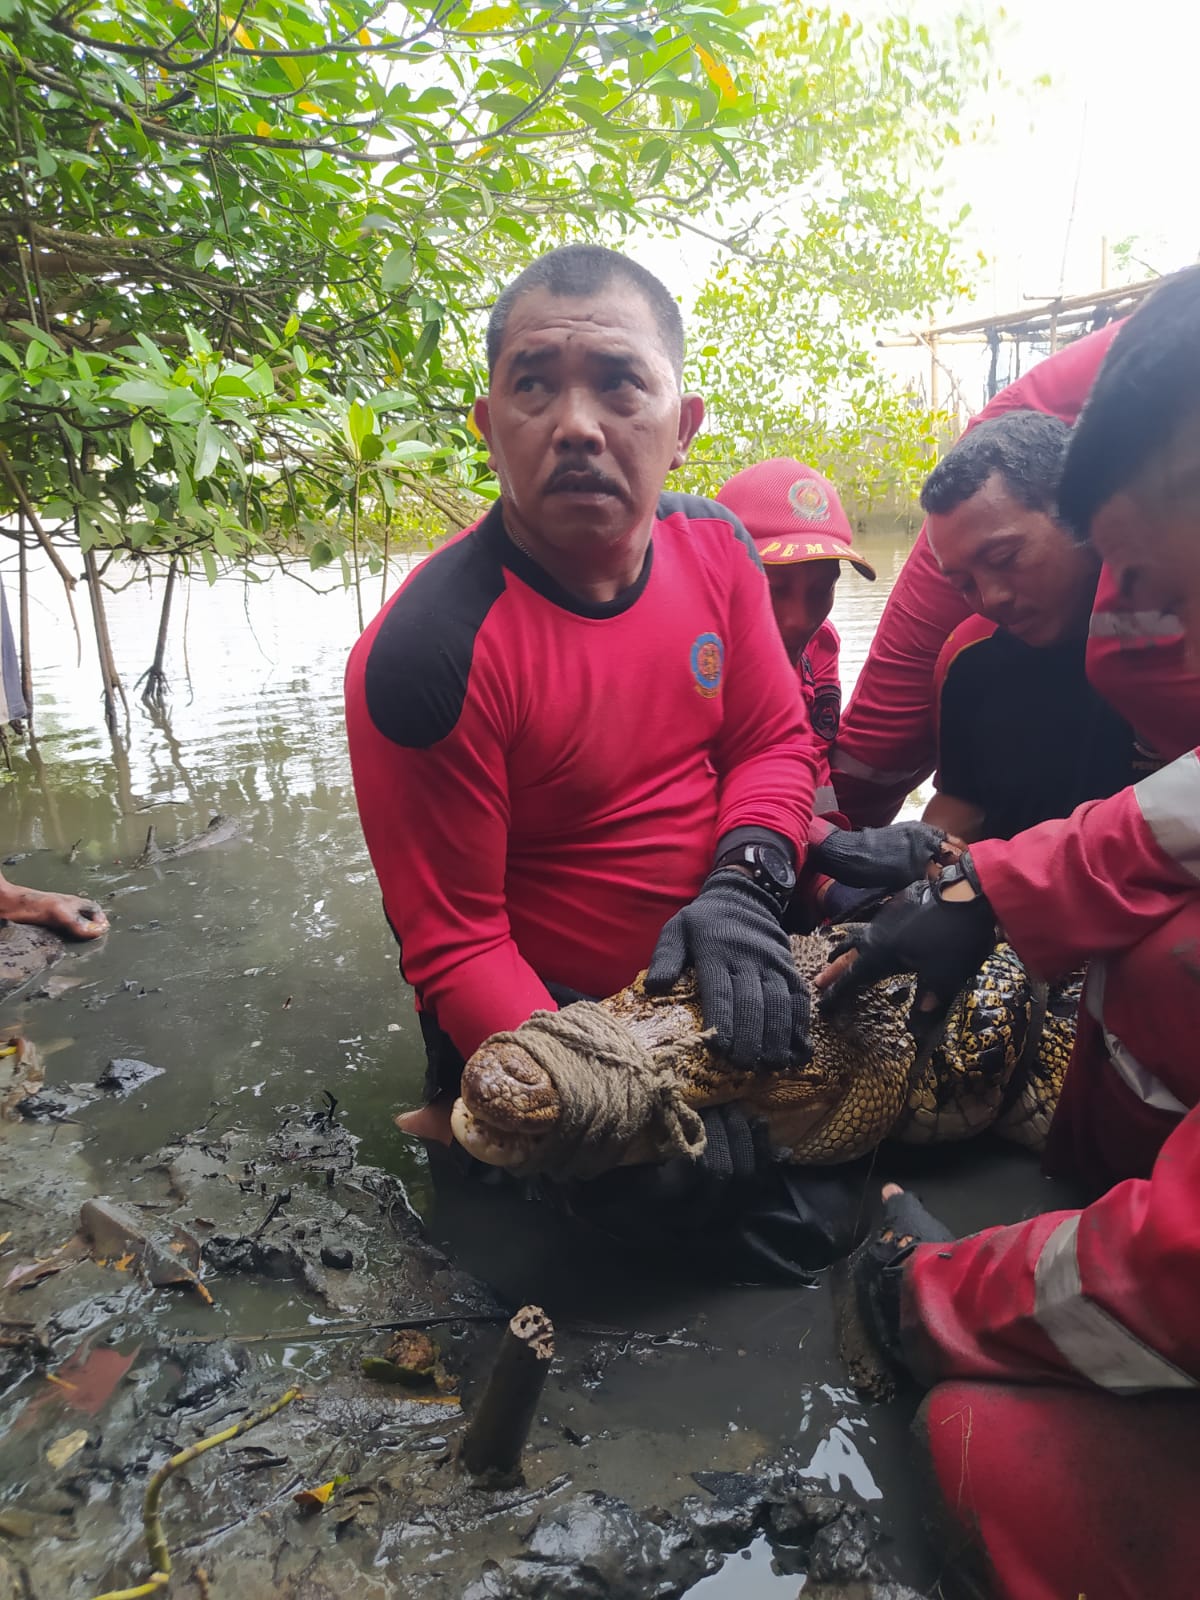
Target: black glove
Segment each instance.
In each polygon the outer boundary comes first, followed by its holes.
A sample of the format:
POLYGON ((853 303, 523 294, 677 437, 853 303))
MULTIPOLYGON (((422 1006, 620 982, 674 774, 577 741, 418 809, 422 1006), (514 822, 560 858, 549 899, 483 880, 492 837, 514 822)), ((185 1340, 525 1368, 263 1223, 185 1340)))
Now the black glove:
POLYGON ((911 1194, 904 1191, 884 1200, 881 1225, 874 1237, 860 1247, 851 1259, 851 1272, 857 1311, 867 1334, 894 1366, 904 1367, 900 1335, 901 1302, 904 1264, 919 1244, 947 1242, 955 1236, 911 1194))
POLYGON ((719 869, 709 875, 696 898, 669 920, 661 933, 644 982, 650 994, 668 993, 690 965, 694 969, 704 1024, 715 1031, 713 1049, 739 1068, 770 1070, 802 1065, 812 1058, 809 1036, 810 994, 808 983, 796 970, 776 907, 770 896, 737 869, 719 869))
POLYGON ((700 1112, 706 1135, 706 1145, 698 1161, 714 1179, 727 1181, 751 1179, 770 1166, 773 1162, 766 1123, 760 1118, 749 1118, 738 1104, 725 1104, 706 1108, 700 1112))
POLYGON ((878 885, 868 888, 857 888, 835 882, 829 884, 819 898, 820 914, 822 920, 829 923, 844 923, 852 921, 866 921, 895 891, 878 885))
POLYGON ((956 995, 975 976, 995 944, 995 923, 991 905, 980 890, 967 852, 934 883, 913 884, 887 904, 870 924, 857 926, 830 952, 830 962, 853 949, 859 958, 821 994, 822 1011, 833 1011, 854 993, 886 976, 913 971, 919 981, 907 1025, 918 1038, 928 1033, 941 1022, 956 995), (970 901, 944 900, 944 889, 965 878, 977 891, 970 901), (931 1010, 920 1010, 920 1002, 929 994, 937 1002, 931 1010))
POLYGON ((943 831, 920 821, 907 821, 880 828, 867 828, 855 831, 835 829, 820 843, 808 847, 807 860, 813 867, 842 884, 862 888, 876 887, 899 890, 918 880, 924 880, 930 862, 938 857, 946 836, 943 831))

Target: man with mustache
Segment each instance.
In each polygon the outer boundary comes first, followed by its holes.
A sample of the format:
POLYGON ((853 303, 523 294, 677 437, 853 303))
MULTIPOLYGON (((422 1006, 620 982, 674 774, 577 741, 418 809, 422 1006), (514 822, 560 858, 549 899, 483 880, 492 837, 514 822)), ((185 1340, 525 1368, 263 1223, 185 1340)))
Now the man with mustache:
MULTIPOLYGON (((664 992, 690 966, 720 1050, 753 1068, 793 1067, 809 1057, 807 987, 796 977, 780 921, 804 852, 812 811, 816 754, 757 555, 737 516, 715 503, 663 490, 667 474, 682 463, 705 414, 701 397, 681 392, 683 329, 677 305, 660 281, 617 252, 575 244, 540 257, 499 295, 488 325, 489 390, 474 407, 501 489, 492 511, 422 564, 361 638, 346 675, 348 735, 361 820, 408 981, 415 987, 429 1060, 428 1107, 407 1129, 448 1140, 448 1115, 464 1061, 486 1037, 572 998, 613 994, 649 966, 648 986, 664 992)), ((747 1156, 744 1123, 734 1137, 747 1156)))

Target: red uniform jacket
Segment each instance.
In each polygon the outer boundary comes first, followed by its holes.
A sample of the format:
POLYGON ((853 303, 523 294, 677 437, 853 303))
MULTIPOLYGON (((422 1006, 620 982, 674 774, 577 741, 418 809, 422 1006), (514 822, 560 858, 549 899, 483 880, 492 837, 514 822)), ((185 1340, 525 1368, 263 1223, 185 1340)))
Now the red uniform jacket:
POLYGON ((1118 1393, 1200 1387, 1200 1107, 1189 1113, 1164 1145, 1150 1178, 1126 1180, 1081 1212, 1049 1213, 1013 1226, 992 1229, 952 1244, 919 1246, 906 1269, 902 1322, 906 1352, 915 1373, 926 1383, 955 1378, 1091 1384, 1118 1393))
MULTIPOLYGON (((891 822, 908 793, 933 770, 935 758, 933 670, 948 634, 968 615, 970 608, 940 573, 922 529, 887 603, 866 662, 843 719, 832 763, 839 806, 855 827, 891 822)), ((996 395, 967 427, 1013 410, 1037 410, 1074 423, 1102 360, 1119 327, 1119 322, 1087 336, 1046 360, 996 395)), ((1118 704, 1136 730, 1140 723, 1118 704)))

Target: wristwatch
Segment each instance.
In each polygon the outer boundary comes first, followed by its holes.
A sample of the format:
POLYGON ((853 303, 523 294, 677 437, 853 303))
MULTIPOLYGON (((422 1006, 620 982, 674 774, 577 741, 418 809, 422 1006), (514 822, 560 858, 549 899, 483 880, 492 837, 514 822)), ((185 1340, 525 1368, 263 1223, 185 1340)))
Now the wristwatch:
POLYGON ((786 853, 778 846, 761 842, 748 842, 725 852, 716 862, 714 870, 735 866, 744 869, 750 878, 771 897, 781 911, 785 909, 796 884, 796 872, 786 853))

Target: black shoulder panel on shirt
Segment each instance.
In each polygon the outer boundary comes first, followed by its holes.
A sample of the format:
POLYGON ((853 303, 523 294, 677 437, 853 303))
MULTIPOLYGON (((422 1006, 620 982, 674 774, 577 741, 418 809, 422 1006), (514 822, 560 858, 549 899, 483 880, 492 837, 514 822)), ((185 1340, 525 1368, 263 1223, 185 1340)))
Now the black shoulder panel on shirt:
POLYGON ((748 532, 736 514, 719 502, 702 497, 682 493, 664 491, 659 498, 657 513, 659 519, 663 520, 675 514, 681 514, 692 520, 720 521, 728 524, 732 533, 743 546, 755 566, 762 570, 762 561, 748 532))
POLYGON ((504 569, 481 535, 498 508, 478 528, 430 558, 397 598, 374 640, 365 669, 364 684, 367 707, 373 723, 385 737, 406 748, 426 749, 452 733, 465 703, 476 637, 488 614, 505 588, 504 569))

